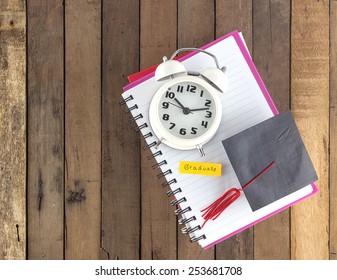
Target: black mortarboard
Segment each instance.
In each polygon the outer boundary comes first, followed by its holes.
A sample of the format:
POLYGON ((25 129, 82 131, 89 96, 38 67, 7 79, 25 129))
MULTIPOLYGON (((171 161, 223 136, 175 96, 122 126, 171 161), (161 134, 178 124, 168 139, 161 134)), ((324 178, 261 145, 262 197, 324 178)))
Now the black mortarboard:
POLYGON ((302 140, 290 111, 286 111, 241 132, 223 141, 222 142, 227 154, 242 187, 274 161, 276 163, 260 177, 244 190, 245 195, 253 211, 255 211, 317 180, 317 176, 311 161, 302 140))

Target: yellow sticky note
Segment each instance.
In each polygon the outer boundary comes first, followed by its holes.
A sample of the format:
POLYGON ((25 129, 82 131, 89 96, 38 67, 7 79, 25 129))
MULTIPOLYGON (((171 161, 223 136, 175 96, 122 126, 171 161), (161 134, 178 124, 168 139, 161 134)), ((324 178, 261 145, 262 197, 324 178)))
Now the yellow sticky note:
POLYGON ((221 176, 221 164, 216 163, 202 162, 196 162, 180 161, 179 172, 185 174, 192 174, 208 176, 221 176))

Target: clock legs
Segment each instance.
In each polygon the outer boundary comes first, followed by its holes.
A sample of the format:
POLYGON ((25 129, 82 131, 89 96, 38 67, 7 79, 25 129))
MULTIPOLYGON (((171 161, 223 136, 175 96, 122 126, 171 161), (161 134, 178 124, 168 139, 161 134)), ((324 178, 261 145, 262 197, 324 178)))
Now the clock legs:
POLYGON ((155 146, 155 149, 157 149, 162 142, 163 140, 163 138, 160 138, 157 142, 155 146))
POLYGON ((206 155, 205 154, 202 146, 201 145, 197 145, 197 149, 200 153, 202 157, 206 155))

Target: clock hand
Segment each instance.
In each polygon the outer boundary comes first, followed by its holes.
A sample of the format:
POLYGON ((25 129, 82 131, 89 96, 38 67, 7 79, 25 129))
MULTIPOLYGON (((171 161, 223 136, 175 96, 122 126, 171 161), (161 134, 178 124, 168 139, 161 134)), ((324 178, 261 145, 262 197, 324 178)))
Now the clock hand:
MULTIPOLYGON (((170 104, 180 109, 181 109, 181 107, 171 102, 167 102, 170 104)), ((194 114, 192 112, 189 113, 194 114)))
POLYGON ((181 107, 171 102, 168 102, 168 103, 181 109, 181 107))
POLYGON ((204 110, 208 110, 211 108, 200 108, 196 109, 190 109, 191 113, 193 111, 200 111, 204 110))
POLYGON ((181 109, 183 109, 183 113, 186 115, 191 114, 189 113, 193 114, 189 108, 182 105, 182 103, 176 98, 173 99, 177 102, 181 109))
POLYGON ((182 103, 176 98, 173 99, 177 102, 181 109, 185 109, 186 107, 182 105, 182 103))

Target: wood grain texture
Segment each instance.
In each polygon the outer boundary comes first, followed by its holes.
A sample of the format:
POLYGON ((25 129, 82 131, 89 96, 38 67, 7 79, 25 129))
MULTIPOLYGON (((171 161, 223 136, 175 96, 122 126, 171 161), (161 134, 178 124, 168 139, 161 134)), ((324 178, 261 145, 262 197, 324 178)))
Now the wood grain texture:
MULTIPOLYGON (((214 2, 206 0, 186 0, 182 1, 178 1, 178 48, 189 47, 200 47, 214 40, 214 2)), ((178 259, 214 259, 214 248, 206 250, 202 249, 198 243, 190 243, 187 235, 181 233, 182 226, 178 226, 178 259)))
POLYGON ((1 239, 0 246, 0 259, 26 259, 26 125, 26 96, 25 92, 26 82, 26 14, 25 1, 11 1, 9 0, 0 2, 0 137, 1 141, 0 150, 0 232, 1 239))
MULTIPOLYGON (((281 113, 289 108, 290 88, 290 2, 281 0, 255 0, 253 3, 253 60, 276 106, 281 113)), ((254 259, 290 259, 290 227, 289 210, 286 210, 258 224, 254 228, 254 259)))
POLYGON ((237 30, 242 33, 248 46, 250 53, 252 53, 252 10, 253 5, 252 0, 216 0, 215 20, 216 22, 216 37, 220 37, 232 31, 237 30))
POLYGON ((63 19, 64 13, 62 1, 31 1, 27 2, 28 31, 28 40, 27 44, 28 52, 28 87, 27 91, 28 103, 28 171, 27 193, 28 213, 28 259, 63 259, 64 255, 63 247, 64 243, 64 139, 64 47, 63 19))
POLYGON ((178 1, 178 48, 187 47, 195 47, 197 48, 207 44, 214 40, 215 30, 215 20, 214 15, 215 3, 211 1, 205 0, 185 0, 181 1, 178 1))
MULTIPOLYGON (((176 218, 174 214, 174 210, 165 194, 168 189, 163 189, 161 185, 164 182, 157 180, 156 174, 160 173, 159 169, 152 170, 151 166, 155 164, 155 160, 148 160, 147 157, 151 155, 150 150, 141 151, 141 207, 142 211, 141 216, 141 259, 177 259, 177 233, 176 218)), ((157 1, 142 0, 140 8, 140 21, 141 25, 140 44, 140 68, 143 69, 147 67, 162 62, 162 57, 171 55, 176 50, 177 42, 177 20, 176 16, 177 6, 177 1, 173 0, 165 1, 155 0, 157 1)), ((145 141, 141 140, 141 147, 145 147, 145 141)))
POLYGON ((337 76, 337 7, 337 1, 330 1, 330 259, 335 260, 337 259, 337 81, 335 77, 337 76))
POLYGON ((98 259, 100 255, 101 190, 101 78, 100 73, 101 61, 100 57, 101 45, 101 1, 85 1, 77 0, 75 1, 66 1, 65 13, 66 63, 66 89, 65 96, 66 100, 65 113, 65 163, 66 175, 65 182, 66 186, 65 201, 66 226, 65 255, 66 259, 98 259))
POLYGON ((102 154, 102 230, 102 259, 140 259, 140 171, 139 134, 135 132, 129 122, 130 114, 125 114, 126 106, 120 107, 117 102, 121 100, 122 87, 128 83, 127 76, 139 70, 139 4, 132 0, 121 0, 117 1, 103 1, 103 43, 102 48, 103 52, 102 79, 102 154))
MULTIPOLYGON (((244 37, 250 53, 252 53, 252 1, 239 0, 216 0, 216 37, 220 37, 234 30, 241 31, 244 37)), ((253 245, 253 228, 250 228, 232 237, 217 245, 216 246, 216 259, 253 259, 253 254, 254 250, 253 245)))
POLYGON ((329 259, 329 198, 328 171, 329 121, 329 1, 306 1, 292 1, 291 51, 291 74, 292 78, 291 89, 291 106, 295 119, 304 142, 318 174, 319 179, 317 185, 320 191, 317 195, 291 208, 291 259, 329 259))

